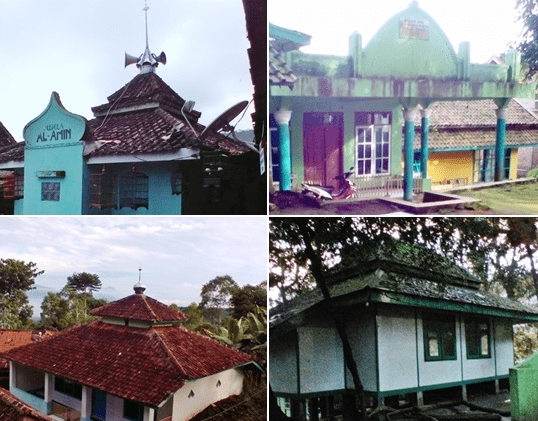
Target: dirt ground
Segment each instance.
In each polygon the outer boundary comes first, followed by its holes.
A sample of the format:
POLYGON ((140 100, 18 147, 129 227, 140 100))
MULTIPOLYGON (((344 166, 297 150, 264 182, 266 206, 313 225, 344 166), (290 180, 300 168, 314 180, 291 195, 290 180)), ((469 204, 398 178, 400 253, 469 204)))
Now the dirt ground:
MULTIPOLYGON (((325 203, 321 206, 313 199, 305 197, 298 193, 289 192, 283 199, 277 196, 272 196, 270 200, 270 215, 370 215, 374 216, 378 215, 393 216, 418 216, 411 213, 406 212, 394 205, 377 199, 365 200, 361 201, 357 200, 345 200, 325 203)), ((434 214, 443 215, 477 215, 500 214, 488 208, 476 205, 473 207, 466 207, 447 209, 442 209, 434 214)))

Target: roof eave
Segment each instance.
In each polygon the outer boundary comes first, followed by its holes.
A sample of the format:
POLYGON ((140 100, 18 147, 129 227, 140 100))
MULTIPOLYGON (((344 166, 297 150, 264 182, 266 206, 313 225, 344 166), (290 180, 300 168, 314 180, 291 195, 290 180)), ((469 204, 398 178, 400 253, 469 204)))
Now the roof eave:
POLYGON ((134 154, 112 154, 93 156, 89 156, 87 159, 87 165, 98 164, 107 164, 130 163, 155 162, 185 160, 192 160, 199 159, 200 149, 196 148, 181 148, 174 152, 164 153, 156 153, 152 154, 148 153, 134 154))

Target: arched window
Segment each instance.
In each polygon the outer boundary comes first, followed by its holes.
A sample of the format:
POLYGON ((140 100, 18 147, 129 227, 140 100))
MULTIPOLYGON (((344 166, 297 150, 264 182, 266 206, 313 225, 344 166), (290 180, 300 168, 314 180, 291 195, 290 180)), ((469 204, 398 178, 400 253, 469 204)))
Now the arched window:
POLYGON ((140 207, 144 207, 148 210, 149 194, 149 187, 148 176, 142 172, 131 171, 120 176, 120 208, 129 207, 136 210, 140 207))

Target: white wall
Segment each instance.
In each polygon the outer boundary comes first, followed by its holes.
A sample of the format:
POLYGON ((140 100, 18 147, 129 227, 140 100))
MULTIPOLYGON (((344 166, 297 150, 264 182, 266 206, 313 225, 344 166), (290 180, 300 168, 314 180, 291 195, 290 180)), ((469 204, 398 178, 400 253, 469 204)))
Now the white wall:
POLYGON ((270 348, 269 371, 269 376, 272 389, 275 392, 294 394, 298 394, 297 363, 297 331, 292 331, 285 335, 277 338, 271 337, 269 343, 270 348))
MULTIPOLYGON (((376 371, 377 363, 377 355, 375 335, 375 317, 372 311, 362 311, 355 309, 347 314, 347 318, 346 329, 357 365, 359 376, 365 390, 374 392, 377 391, 377 375, 376 371)), ((350 372, 346 368, 346 386, 353 389, 354 385, 350 372)))
POLYGON ((345 368, 341 341, 334 327, 299 327, 298 332, 300 376, 300 390, 301 394, 335 390, 341 390, 345 388, 345 368))
POLYGON ((377 317, 379 369, 379 391, 388 391, 418 387, 417 374, 417 343, 415 316, 415 310, 405 307, 391 307, 379 306, 377 317))
POLYGON ((495 343, 497 360, 496 375, 509 375, 509 368, 514 367, 514 355, 513 332, 511 322, 499 319, 495 319, 495 343))
POLYGON ((196 414, 200 412, 212 403, 219 401, 233 395, 239 395, 242 390, 244 376, 241 369, 233 368, 216 374, 192 381, 187 381, 183 387, 174 394, 173 401, 173 408, 172 421, 181 421, 189 419, 196 414), (188 397, 192 390, 194 396, 188 397), (220 380, 220 386, 217 385, 220 380))

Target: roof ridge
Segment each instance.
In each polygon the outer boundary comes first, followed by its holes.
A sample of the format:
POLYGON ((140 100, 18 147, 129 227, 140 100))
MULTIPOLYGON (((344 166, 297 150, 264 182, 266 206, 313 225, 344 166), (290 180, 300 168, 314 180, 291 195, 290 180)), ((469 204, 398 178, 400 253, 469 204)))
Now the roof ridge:
POLYGON ((151 297, 149 297, 145 296, 147 295, 141 294, 142 299, 145 305, 149 311, 150 311, 154 318, 154 320, 157 320, 158 318, 156 314, 153 310, 149 304, 148 300, 146 300, 146 298, 150 298, 151 300, 151 297))
POLYGON ((179 370, 181 375, 185 378, 189 378, 189 377, 186 371, 178 360, 172 352, 159 332, 158 332, 152 325, 151 330, 155 336, 156 335, 161 345, 164 349, 166 353, 173 361, 176 366, 179 370))

